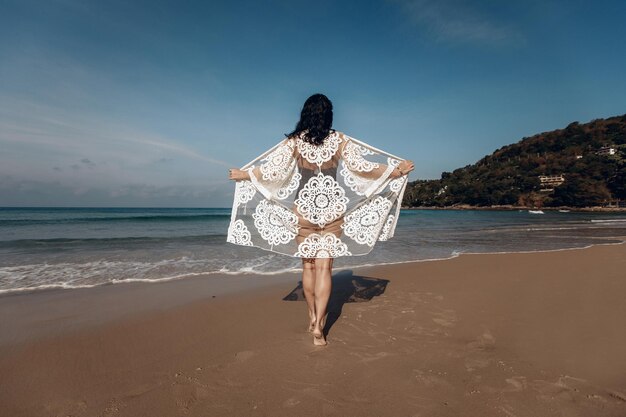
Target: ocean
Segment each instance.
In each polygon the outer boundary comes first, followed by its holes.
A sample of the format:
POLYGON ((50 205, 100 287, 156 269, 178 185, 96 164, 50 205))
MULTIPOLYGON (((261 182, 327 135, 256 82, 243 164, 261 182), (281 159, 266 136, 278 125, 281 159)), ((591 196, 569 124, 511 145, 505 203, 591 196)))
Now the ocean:
MULTIPOLYGON (((299 270, 300 260, 258 249, 233 245, 225 242, 231 208, 182 209, 178 208, 0 208, 0 293, 56 288, 78 288, 134 281, 155 282, 205 274, 273 274, 299 270)), ((451 258, 463 253, 481 253, 541 251, 583 247, 595 244, 620 242, 616 236, 626 236, 626 213, 551 212, 532 214, 527 211, 458 210, 402 210, 394 238, 387 242, 379 242, 368 256, 340 258, 335 261, 336 270, 372 265, 451 258)))

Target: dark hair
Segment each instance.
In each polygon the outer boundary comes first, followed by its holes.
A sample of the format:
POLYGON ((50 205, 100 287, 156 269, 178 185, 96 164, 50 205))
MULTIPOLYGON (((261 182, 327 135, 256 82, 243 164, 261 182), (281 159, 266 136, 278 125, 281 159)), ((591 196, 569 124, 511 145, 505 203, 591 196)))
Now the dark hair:
POLYGON ((303 106, 300 119, 295 128, 288 136, 289 137, 303 133, 302 136, 303 140, 312 144, 321 145, 330 132, 333 120, 332 102, 323 94, 314 94, 307 99, 303 106))

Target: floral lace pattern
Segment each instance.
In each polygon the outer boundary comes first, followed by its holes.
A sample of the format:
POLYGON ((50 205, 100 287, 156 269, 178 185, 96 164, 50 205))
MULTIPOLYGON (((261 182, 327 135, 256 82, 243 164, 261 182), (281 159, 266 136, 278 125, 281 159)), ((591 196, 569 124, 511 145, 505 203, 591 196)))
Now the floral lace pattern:
POLYGON ((389 239, 390 237, 395 217, 392 213, 387 218, 380 235, 378 239, 380 241, 385 241, 389 239))
POLYGON ((260 202, 252 216, 254 220, 254 224, 263 239, 271 245, 285 244, 294 239, 299 229, 297 216, 292 211, 288 210, 283 207, 276 204, 271 204, 266 199, 260 202))
POLYGON ((373 152, 360 145, 357 144, 351 141, 347 141, 343 149, 342 154, 344 162, 350 170, 364 172, 369 172, 379 167, 379 164, 367 160, 362 156, 367 155, 372 155, 373 152))
POLYGON ((315 176, 311 177, 298 194, 295 204, 298 210, 306 220, 323 227, 340 217, 345 213, 349 200, 345 195, 345 191, 333 177, 320 172, 315 176))
POLYGON ((392 205, 390 201, 383 197, 379 196, 358 208, 349 214, 345 216, 345 223, 341 226, 347 236, 351 238, 358 243, 373 246, 376 241, 388 213, 392 205))
POLYGON ((252 246, 251 235, 244 223, 242 219, 238 219, 229 226, 227 238, 228 242, 240 245, 247 246, 252 246))
POLYGON ((346 244, 344 243, 332 233, 322 234, 313 233, 306 237, 304 241, 299 244, 298 249, 294 256, 306 258, 333 258, 341 256, 347 256, 351 255, 346 244))
POLYGON ((326 137, 323 144, 319 145, 315 145, 307 142, 300 138, 297 139, 297 148, 299 152, 308 162, 320 165, 332 159, 337 151, 342 140, 339 136, 337 132, 333 132, 328 136, 326 137))
POLYGON ((283 200, 289 197, 298 187, 300 183, 302 176, 298 171, 292 177, 288 185, 278 190, 276 194, 276 198, 283 200))
POLYGON ((253 198, 256 193, 256 189, 253 185, 251 181, 240 181, 236 183, 235 194, 235 201, 236 205, 245 204, 253 198))
POLYGON ((270 181, 282 180, 287 176, 289 169, 293 162, 292 156, 294 150, 293 141, 289 140, 268 155, 263 161, 264 162, 260 167, 260 172, 261 170, 263 180, 270 181))
POLYGON ((362 179, 352 174, 350 170, 349 170, 346 165, 342 160, 341 164, 342 168, 339 173, 343 176, 344 182, 354 193, 360 196, 364 195, 366 191, 370 184, 366 179, 362 179))
POLYGON ((389 186, 390 190, 394 192, 394 193, 398 193, 401 191, 402 187, 406 180, 404 178, 400 177, 390 181, 389 186))
MULTIPOLYGON (((394 192, 395 193, 399 193, 401 190, 403 185, 406 181, 406 177, 400 177, 390 181, 389 186, 390 190, 394 192)), ((400 163, 400 161, 396 159, 392 158, 388 158, 387 160, 389 165, 394 167, 398 167, 400 163)))

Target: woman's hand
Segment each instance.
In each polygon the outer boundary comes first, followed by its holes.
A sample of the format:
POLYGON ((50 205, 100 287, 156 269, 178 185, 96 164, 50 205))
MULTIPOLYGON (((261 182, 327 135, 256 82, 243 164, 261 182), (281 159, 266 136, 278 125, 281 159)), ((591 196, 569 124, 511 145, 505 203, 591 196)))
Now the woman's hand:
POLYGON ((406 175, 412 171, 414 170, 414 164, 412 161, 408 160, 404 160, 399 163, 398 167, 397 167, 400 172, 401 175, 406 175))
POLYGON ((250 179, 249 174, 247 171, 242 170, 234 168, 230 169, 229 170, 229 179, 236 181, 248 180, 250 179))
POLYGON ((412 161, 408 160, 404 160, 400 162, 398 166, 399 168, 403 173, 405 175, 414 170, 414 164, 412 161))

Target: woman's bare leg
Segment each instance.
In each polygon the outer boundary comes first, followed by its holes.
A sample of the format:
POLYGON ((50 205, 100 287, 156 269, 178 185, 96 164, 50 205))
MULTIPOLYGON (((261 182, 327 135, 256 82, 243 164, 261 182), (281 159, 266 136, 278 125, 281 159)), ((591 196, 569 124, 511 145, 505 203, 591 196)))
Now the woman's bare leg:
POLYGON ((327 345, 323 331, 325 323, 328 303, 332 288, 331 274, 333 261, 333 258, 317 258, 315 261, 315 288, 314 292, 315 298, 315 304, 316 320, 313 328, 314 342, 315 345, 327 345))
POLYGON ((310 333, 313 329, 317 319, 315 301, 315 285, 316 281, 315 260, 314 258, 308 259, 303 257, 302 261, 303 265, 302 282, 304 295, 307 303, 310 322, 309 323, 308 330, 310 333))

